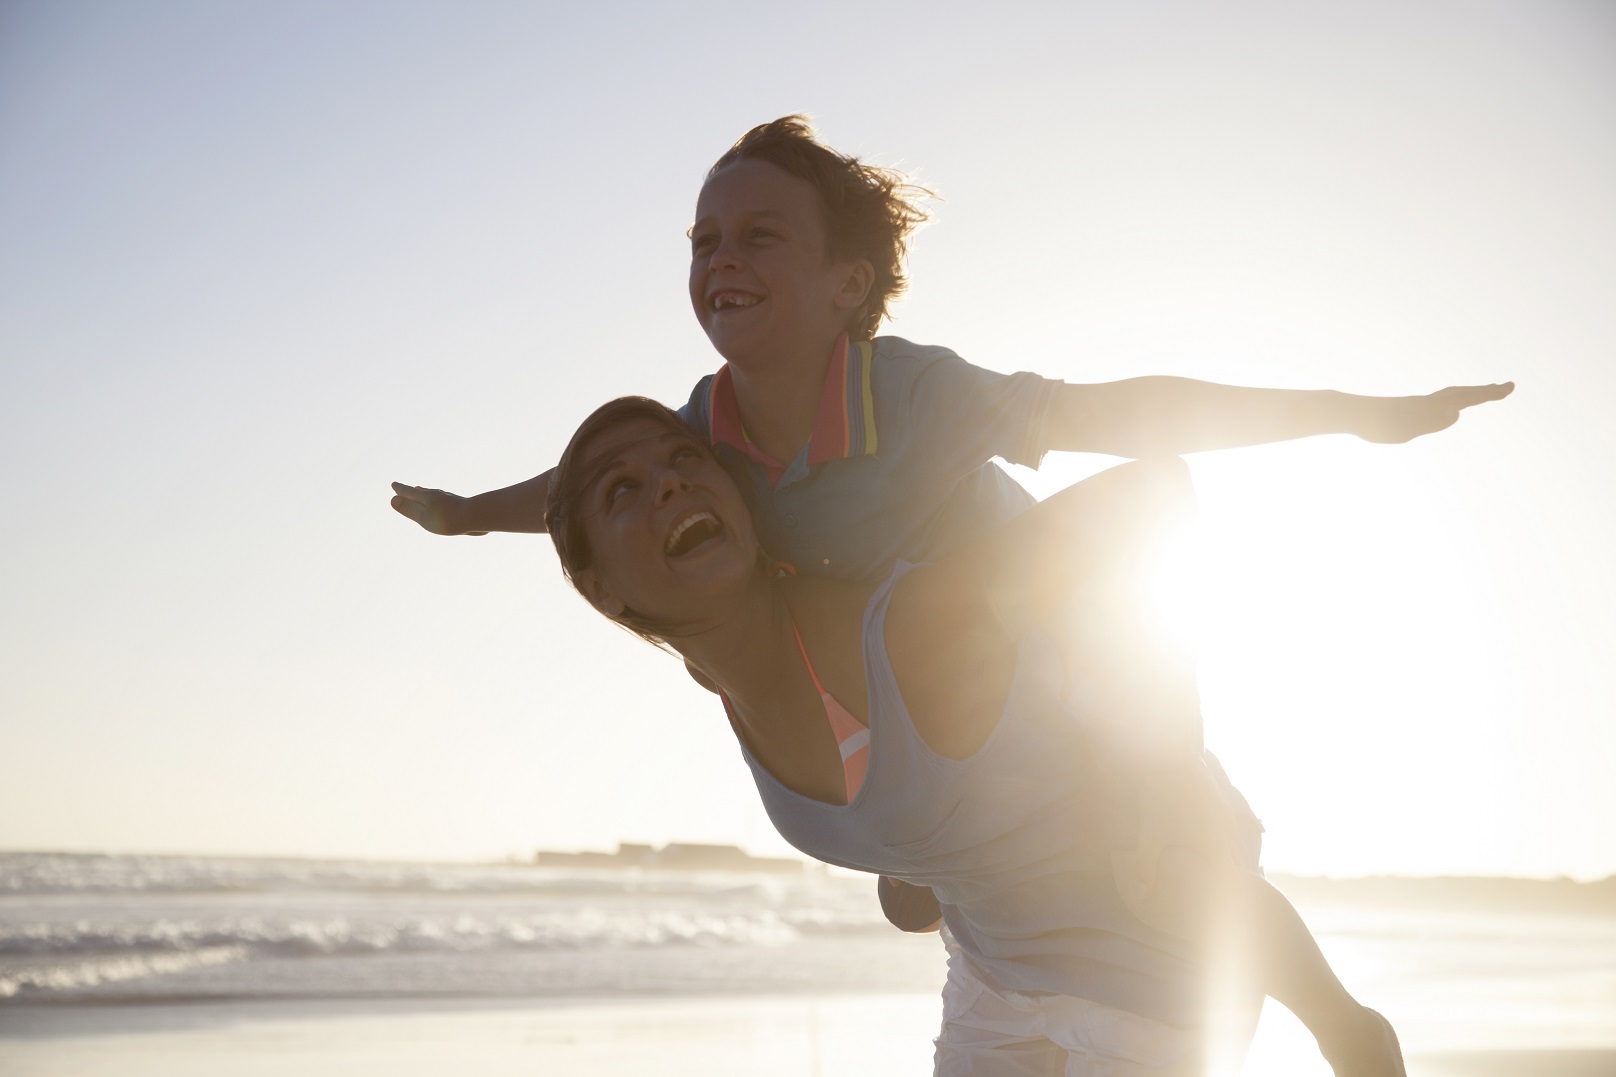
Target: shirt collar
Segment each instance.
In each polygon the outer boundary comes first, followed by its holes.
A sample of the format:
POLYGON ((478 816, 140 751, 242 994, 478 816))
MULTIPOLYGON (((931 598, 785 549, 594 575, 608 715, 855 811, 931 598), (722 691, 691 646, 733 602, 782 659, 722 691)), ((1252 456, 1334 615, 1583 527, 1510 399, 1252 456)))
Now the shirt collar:
MULTIPOLYGON (((871 379, 873 348, 869 341, 851 342, 845 332, 835 342, 814 425, 807 448, 807 466, 827 461, 875 454, 877 446, 871 379)), ((709 389, 708 410, 711 442, 728 445, 764 466, 773 481, 778 479, 788 465, 774 460, 755 446, 746 434, 737 406, 730 367, 727 363, 715 374, 709 389)))

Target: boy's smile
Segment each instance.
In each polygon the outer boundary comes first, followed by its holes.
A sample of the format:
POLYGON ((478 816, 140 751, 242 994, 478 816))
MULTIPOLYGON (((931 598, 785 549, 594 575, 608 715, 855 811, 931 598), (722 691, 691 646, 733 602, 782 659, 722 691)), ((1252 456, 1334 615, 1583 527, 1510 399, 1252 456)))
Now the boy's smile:
POLYGON ((760 302, 760 298, 739 290, 728 288, 723 288, 715 291, 711 294, 709 306, 716 313, 736 307, 747 307, 755 305, 760 302))
POLYGON ((851 312, 863 298, 863 288, 850 305, 847 286, 849 262, 831 262, 819 196, 810 184, 767 162, 744 158, 723 168, 708 181, 700 193, 691 237, 690 297, 699 322, 720 354, 735 365, 757 369, 762 362, 795 362, 798 353, 820 363, 837 336, 846 329, 851 312))

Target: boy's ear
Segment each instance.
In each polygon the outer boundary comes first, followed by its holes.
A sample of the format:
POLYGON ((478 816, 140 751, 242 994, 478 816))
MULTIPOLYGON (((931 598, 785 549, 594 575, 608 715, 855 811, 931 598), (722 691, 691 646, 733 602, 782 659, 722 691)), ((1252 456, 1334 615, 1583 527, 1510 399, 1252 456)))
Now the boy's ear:
POLYGON ((861 258, 848 263, 847 272, 836 295, 836 306, 840 309, 850 311, 856 310, 863 305, 873 286, 874 273, 872 264, 866 259, 861 258))

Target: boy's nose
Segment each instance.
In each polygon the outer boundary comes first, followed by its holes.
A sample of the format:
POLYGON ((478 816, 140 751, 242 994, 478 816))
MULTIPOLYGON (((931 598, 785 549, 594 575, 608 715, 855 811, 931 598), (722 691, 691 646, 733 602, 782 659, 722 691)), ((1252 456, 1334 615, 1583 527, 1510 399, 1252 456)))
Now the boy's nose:
POLYGON ((732 242, 726 239, 718 241, 708 256, 708 268, 731 268, 739 264, 740 260, 736 249, 732 242))

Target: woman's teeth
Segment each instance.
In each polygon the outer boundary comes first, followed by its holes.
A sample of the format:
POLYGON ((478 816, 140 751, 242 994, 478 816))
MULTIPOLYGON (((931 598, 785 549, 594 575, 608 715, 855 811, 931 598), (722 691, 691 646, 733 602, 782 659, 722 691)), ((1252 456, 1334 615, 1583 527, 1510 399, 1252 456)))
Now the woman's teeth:
POLYGON ((716 534, 719 523, 712 513, 703 511, 694 514, 679 523, 669 535, 665 543, 665 552, 671 556, 688 551, 681 547, 681 542, 688 534, 693 541, 688 545, 692 546, 702 539, 704 533, 710 531, 716 534), (711 525, 710 528, 704 528, 692 535, 692 529, 703 524, 711 525))

